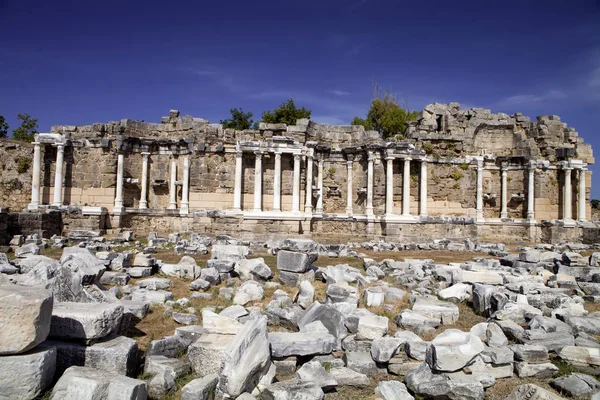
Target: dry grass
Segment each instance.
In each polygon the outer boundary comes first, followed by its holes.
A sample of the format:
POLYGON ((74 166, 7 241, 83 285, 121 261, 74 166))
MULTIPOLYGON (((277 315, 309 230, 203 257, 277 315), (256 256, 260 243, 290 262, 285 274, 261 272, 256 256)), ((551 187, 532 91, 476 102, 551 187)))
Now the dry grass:
POLYGON ((589 312, 590 313, 599 312, 600 310, 600 303, 585 302, 584 305, 585 310, 589 312))
POLYGON ((335 391, 325 394, 325 400, 374 400, 380 397, 374 394, 375 386, 370 386, 362 388, 347 386, 342 387, 337 387, 335 391))
POLYGON ((147 349, 150 342, 157 339, 174 334, 175 328, 179 326, 171 317, 164 317, 164 307, 157 305, 151 307, 149 314, 129 328, 127 336, 134 339, 138 342, 138 346, 143 352, 147 349))

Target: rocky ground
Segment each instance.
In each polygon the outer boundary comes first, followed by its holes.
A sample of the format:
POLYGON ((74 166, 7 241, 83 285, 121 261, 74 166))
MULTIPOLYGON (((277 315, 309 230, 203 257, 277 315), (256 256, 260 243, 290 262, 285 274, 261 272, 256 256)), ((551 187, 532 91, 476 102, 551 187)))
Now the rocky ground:
POLYGON ((596 247, 573 244, 508 249, 502 244, 475 245, 467 239, 462 243, 441 240, 423 244, 358 243, 326 245, 302 238, 265 243, 247 243, 228 237, 182 237, 175 233, 164 239, 155 234, 135 241, 130 231, 117 238, 91 237, 84 232, 75 232, 68 238, 56 237, 50 240, 15 237, 6 255, 0 252, 0 399, 255 399, 300 400, 323 399, 487 399, 536 400, 600 398, 600 384, 595 378, 600 372, 600 254, 596 247))

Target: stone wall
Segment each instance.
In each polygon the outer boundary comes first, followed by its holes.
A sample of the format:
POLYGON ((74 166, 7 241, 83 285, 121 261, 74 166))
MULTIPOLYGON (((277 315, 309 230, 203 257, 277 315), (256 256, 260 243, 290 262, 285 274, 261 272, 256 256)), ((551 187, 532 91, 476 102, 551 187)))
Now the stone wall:
POLYGON ((31 197, 31 166, 33 149, 31 144, 7 139, 0 139, 0 207, 7 207, 11 210, 21 210, 26 207, 29 202, 31 197))

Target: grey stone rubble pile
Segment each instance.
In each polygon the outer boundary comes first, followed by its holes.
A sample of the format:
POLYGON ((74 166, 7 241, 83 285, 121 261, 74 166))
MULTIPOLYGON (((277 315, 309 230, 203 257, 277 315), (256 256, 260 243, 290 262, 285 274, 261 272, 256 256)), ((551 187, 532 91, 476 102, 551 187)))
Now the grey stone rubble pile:
MULTIPOLYGON (((600 365, 600 314, 586 312, 583 301, 600 302, 600 252, 585 258, 578 252, 594 248, 569 245, 520 249, 518 254, 507 254, 503 245, 488 248, 502 257, 439 265, 429 259, 377 260, 362 256, 363 269, 343 264, 313 267, 318 256, 338 257, 353 246, 323 246, 309 239, 287 239, 268 246, 277 257, 278 282, 273 282, 273 273, 262 258, 250 258, 252 245, 222 236, 211 242, 199 236, 185 244, 178 234, 165 239, 155 236, 150 237, 153 246, 182 245, 180 254, 192 243, 211 248, 211 258, 203 267, 187 254, 175 265, 152 258, 152 248, 132 256, 100 248, 95 254, 85 247, 65 247, 59 261, 25 250, 14 262, 0 256, 0 341, 0 381, 7 397, 34 399, 54 384, 52 399, 67 398, 82 390, 81 398, 113 399, 110 393, 122 392, 131 399, 160 398, 177 389, 177 382, 190 374, 195 378, 181 389, 182 399, 206 399, 213 398, 320 399, 343 386, 369 387, 377 380, 376 395, 384 399, 442 398, 455 399, 483 399, 487 389, 506 378, 552 379, 551 385, 566 396, 590 396, 600 391, 597 381, 591 377, 600 365), (153 340, 140 358, 136 341, 124 336, 131 324, 147 315, 151 305, 179 324, 173 335, 153 340), (461 316, 460 302, 467 302, 486 319, 465 331, 453 328, 461 316), (219 297, 234 304, 225 308, 205 307, 199 316, 190 302, 194 299, 212 300, 217 286, 219 297), (176 279, 189 281, 190 297, 175 298, 172 291, 176 279), (563 362, 582 372, 559 377, 555 359, 563 362), (315 300, 315 282, 325 286, 325 302, 315 300), (274 294, 268 304, 261 303, 267 291, 274 294), (147 273, 130 275, 135 268, 146 269, 147 273), (133 379, 143 372, 146 380, 133 379), (135 285, 129 284, 129 278, 138 278, 135 285)), ((530 383, 515 388, 510 399, 552 399, 561 397, 530 383)), ((466 249, 483 249, 465 242, 466 249)))

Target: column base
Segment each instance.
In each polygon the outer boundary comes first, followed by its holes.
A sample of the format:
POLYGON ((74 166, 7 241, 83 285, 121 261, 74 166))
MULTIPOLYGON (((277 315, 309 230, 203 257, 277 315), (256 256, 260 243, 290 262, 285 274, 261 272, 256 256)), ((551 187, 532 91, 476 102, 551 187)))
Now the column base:
POLYGON ((148 207, 147 202, 140 202, 138 208, 141 209, 147 209, 148 207))
POLYGON ((39 209, 39 204, 35 204, 31 203, 27 205, 27 210, 35 210, 39 209))
POLYGON ((187 205, 182 205, 182 206, 179 213, 181 215, 188 215, 189 213, 189 209, 187 205))
POLYGON ((507 219, 508 217, 507 213, 501 213, 500 218, 503 219, 507 219))
POLYGON ((572 219, 565 219, 563 220, 562 221, 564 226, 567 227, 573 227, 577 226, 577 221, 576 221, 572 219))
POLYGON ((173 203, 170 203, 167 208, 169 210, 175 210, 177 209, 177 205, 173 203))
POLYGON ((116 215, 120 215, 125 213, 125 207, 121 206, 115 206, 112 211, 113 214, 116 215))

